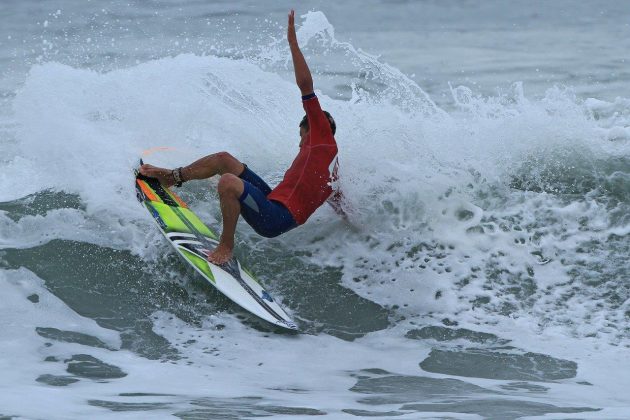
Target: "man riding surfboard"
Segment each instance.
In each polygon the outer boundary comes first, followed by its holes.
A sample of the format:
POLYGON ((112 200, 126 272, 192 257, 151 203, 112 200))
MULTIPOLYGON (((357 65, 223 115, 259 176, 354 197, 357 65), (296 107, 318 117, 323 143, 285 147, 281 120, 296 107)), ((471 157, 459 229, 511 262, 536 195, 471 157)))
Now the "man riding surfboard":
POLYGON ((297 85, 301 91, 303 106, 306 113, 300 124, 300 150, 278 186, 272 190, 261 178, 245 165, 227 152, 220 152, 206 156, 187 166, 171 170, 146 164, 140 167, 140 174, 156 178, 165 186, 180 186, 185 181, 210 178, 215 175, 221 175, 218 186, 223 223, 223 228, 218 246, 207 256, 210 262, 219 265, 228 262, 232 257, 236 225, 240 214, 261 236, 275 237, 305 223, 311 214, 325 202, 329 202, 337 212, 342 214, 339 191, 334 191, 332 184, 337 175, 337 146, 334 136, 336 129, 335 121, 330 114, 322 110, 313 88, 312 76, 297 41, 294 23, 294 10, 288 14, 288 28, 287 37, 292 57, 297 85))

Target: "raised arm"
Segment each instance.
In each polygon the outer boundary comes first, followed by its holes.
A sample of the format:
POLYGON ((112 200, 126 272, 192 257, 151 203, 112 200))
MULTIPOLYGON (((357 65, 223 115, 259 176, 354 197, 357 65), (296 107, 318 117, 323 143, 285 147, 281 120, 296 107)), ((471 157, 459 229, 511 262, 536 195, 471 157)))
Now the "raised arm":
POLYGON ((290 10, 288 17, 288 28, 287 37, 291 52, 297 84, 301 92, 302 96, 310 95, 314 92, 312 76, 310 71, 298 44, 294 24, 294 10, 290 10))

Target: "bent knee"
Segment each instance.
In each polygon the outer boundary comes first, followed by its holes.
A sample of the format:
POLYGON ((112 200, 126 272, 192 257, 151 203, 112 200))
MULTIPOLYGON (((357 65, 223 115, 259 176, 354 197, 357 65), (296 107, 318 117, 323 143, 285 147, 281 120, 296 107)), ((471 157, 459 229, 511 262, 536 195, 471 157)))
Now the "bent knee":
POLYGON ((226 173, 221 176, 219 180, 218 187, 218 191, 220 195, 224 195, 228 194, 236 195, 237 197, 241 195, 244 189, 243 182, 240 178, 235 175, 230 173, 226 173))

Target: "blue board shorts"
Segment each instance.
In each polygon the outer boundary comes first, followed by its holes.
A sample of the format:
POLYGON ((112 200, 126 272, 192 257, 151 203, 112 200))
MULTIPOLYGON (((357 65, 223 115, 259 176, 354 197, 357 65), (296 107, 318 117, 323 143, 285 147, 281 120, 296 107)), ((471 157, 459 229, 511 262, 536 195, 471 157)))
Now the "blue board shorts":
POLYGON ((244 181, 244 190, 239 199, 241 206, 241 214, 248 224, 260 235, 266 237, 274 237, 286 232, 296 227, 297 224, 292 215, 284 205, 276 201, 267 199, 267 195, 273 190, 262 179, 245 165, 245 169, 238 177, 244 181))

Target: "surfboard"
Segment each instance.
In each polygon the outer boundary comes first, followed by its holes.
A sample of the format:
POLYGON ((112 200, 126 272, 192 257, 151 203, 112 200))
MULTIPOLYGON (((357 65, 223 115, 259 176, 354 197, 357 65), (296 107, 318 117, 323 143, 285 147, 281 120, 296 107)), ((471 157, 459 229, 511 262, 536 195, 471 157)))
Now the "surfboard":
POLYGON ((204 279, 236 304, 251 313, 277 326, 291 330, 297 330, 297 326, 274 300, 271 295, 234 256, 227 264, 215 265, 207 261, 207 256, 218 244, 218 236, 192 212, 184 201, 169 188, 162 186, 157 179, 143 176, 136 167, 134 171, 137 198, 149 212, 164 236, 183 259, 199 273, 204 279))

